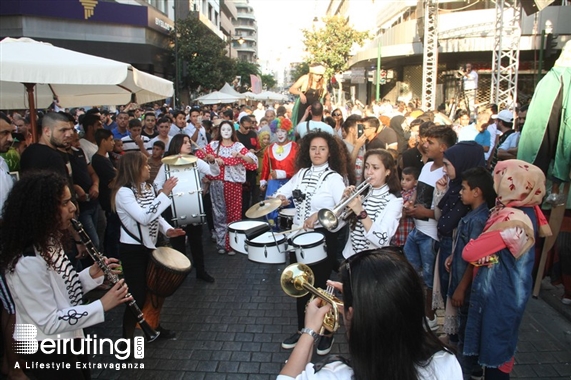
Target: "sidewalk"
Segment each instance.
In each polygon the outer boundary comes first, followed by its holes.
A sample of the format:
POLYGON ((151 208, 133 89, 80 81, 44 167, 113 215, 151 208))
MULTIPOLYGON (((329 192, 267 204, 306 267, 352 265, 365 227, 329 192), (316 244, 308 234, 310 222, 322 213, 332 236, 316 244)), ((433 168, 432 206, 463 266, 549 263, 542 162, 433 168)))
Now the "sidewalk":
MULTIPOLYGON (((259 264, 249 261, 246 255, 238 254, 234 256, 218 255, 211 244, 205 245, 206 269, 217 279, 214 284, 196 281, 194 270, 175 294, 166 300, 162 315, 162 326, 177 332, 177 340, 158 341, 145 345, 145 358, 134 362, 144 364, 144 369, 92 369, 93 379, 275 379, 291 351, 280 348, 281 341, 293 333, 296 327, 295 301, 283 293, 279 284, 279 278, 286 264, 278 265, 259 264)), ((571 379, 571 321, 564 318, 544 301, 544 291, 540 299, 530 299, 522 324, 515 368, 511 378, 524 379, 571 379)), ((115 310, 107 314, 105 323, 87 331, 91 334, 97 333, 98 337, 120 338, 123 310, 115 310)), ((348 354, 343 327, 336 335, 331 354, 348 354)), ((117 363, 116 357, 98 355, 92 358, 92 362, 117 363)), ((313 361, 319 361, 321 357, 314 355, 313 361)))

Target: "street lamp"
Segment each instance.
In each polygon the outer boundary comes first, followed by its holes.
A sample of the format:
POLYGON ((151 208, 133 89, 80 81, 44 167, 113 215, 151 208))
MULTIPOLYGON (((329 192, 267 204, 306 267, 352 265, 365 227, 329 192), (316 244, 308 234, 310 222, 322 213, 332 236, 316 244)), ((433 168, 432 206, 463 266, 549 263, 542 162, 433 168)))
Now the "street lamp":
POLYGON ((232 58, 232 52, 233 42, 236 41, 241 45, 245 42, 244 38, 241 36, 238 38, 234 38, 232 37, 232 33, 230 30, 229 39, 229 58, 232 58))

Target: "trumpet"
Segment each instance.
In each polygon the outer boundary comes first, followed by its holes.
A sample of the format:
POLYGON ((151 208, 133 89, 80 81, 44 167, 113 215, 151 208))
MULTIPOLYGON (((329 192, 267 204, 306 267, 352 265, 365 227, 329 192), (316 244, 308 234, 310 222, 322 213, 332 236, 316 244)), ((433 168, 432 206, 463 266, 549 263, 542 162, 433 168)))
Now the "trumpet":
POLYGON ((346 211, 347 206, 354 198, 358 196, 370 187, 371 185, 369 182, 371 178, 369 177, 363 182, 358 186, 355 189, 354 193, 347 197, 342 200, 339 204, 335 206, 333 210, 327 209, 326 208, 322 209, 318 212, 318 218, 321 225, 325 228, 330 231, 336 229, 339 223, 339 220, 343 220, 347 218, 353 210, 347 209, 346 211))
POLYGON ((301 298, 309 293, 313 294, 312 301, 316 296, 327 302, 331 305, 331 310, 325 316, 319 334, 323 335, 326 330, 333 333, 340 327, 339 318, 339 311, 343 306, 343 302, 333 295, 332 291, 327 291, 313 286, 314 280, 314 274, 310 267, 304 264, 298 263, 294 263, 285 268, 280 278, 281 287, 287 295, 296 298, 301 298))

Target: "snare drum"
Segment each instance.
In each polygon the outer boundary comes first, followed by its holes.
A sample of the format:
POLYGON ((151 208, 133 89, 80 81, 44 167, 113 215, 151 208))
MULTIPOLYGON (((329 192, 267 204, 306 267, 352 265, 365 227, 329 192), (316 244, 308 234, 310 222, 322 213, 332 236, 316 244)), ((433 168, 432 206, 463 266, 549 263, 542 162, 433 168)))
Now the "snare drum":
POLYGON ((270 264, 281 264, 286 262, 286 240, 285 236, 277 234, 275 235, 271 232, 267 232, 251 240, 246 240, 246 249, 248 252, 248 259, 255 262, 270 264))
POLYGON ((279 211, 278 217, 280 230, 283 231, 291 230, 292 229, 294 214, 295 216, 295 208, 286 208, 279 211))
POLYGON ((325 238, 321 233, 315 232, 305 232, 295 236, 291 240, 291 244, 295 250, 296 258, 297 262, 309 265, 319 262, 327 258, 327 254, 325 242, 325 238))
POLYGON ((246 220, 244 221, 237 221, 232 223, 228 225, 228 229, 229 241, 231 248, 235 251, 244 254, 248 254, 248 253, 245 247, 246 240, 245 231, 253 227, 260 226, 266 224, 265 222, 250 220, 246 220))
POLYGON ((199 173, 196 164, 182 165, 165 165, 166 178, 177 177, 178 183, 173 189, 170 196, 172 202, 171 207, 173 216, 171 220, 175 227, 183 227, 190 224, 204 224, 206 215, 203 205, 202 192, 199 173))
POLYGON ((160 247, 152 252, 147 269, 147 287, 150 292, 162 297, 167 297, 173 294, 182 283, 191 270, 191 262, 185 255, 176 250, 169 247, 160 247))

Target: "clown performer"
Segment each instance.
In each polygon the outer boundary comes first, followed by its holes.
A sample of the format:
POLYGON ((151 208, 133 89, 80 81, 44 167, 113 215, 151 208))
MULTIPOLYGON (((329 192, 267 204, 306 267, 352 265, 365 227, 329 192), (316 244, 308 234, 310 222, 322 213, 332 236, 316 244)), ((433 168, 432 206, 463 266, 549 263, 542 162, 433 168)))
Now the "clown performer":
MULTIPOLYGON (((269 146, 264 153, 260 182, 260 188, 262 192, 265 191, 267 195, 272 195, 295 174, 295 159, 298 148, 297 144, 291 140, 294 130, 292 122, 281 115, 270 123, 270 131, 276 136, 277 141, 269 146)), ((276 225, 278 215, 278 211, 274 211, 268 215, 268 220, 270 224, 276 225)), ((287 207, 289 208, 293 207, 293 202, 287 207)))

